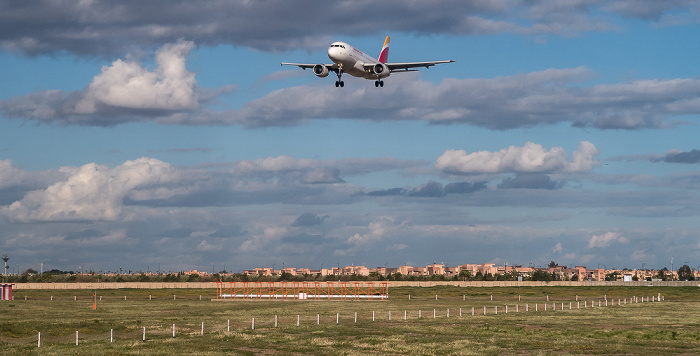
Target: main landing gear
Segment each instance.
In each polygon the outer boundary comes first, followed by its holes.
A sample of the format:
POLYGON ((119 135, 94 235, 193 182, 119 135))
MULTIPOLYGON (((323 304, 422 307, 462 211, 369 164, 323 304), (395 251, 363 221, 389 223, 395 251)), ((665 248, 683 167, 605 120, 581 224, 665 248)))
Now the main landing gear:
POLYGON ((375 87, 383 87, 384 85, 384 84, 383 80, 378 80, 376 81, 375 82, 375 87))

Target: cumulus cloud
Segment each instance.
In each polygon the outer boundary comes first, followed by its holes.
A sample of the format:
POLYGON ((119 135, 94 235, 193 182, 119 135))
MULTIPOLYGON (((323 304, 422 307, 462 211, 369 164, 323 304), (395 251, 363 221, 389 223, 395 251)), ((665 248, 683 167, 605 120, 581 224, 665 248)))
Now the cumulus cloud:
POLYGON ((615 232, 609 232, 599 235, 595 235, 591 237, 588 244, 588 248, 601 248, 608 247, 614 243, 627 243, 628 239, 619 233, 615 232))
POLYGON ((366 196, 374 197, 395 196, 422 197, 443 197, 449 194, 464 194, 473 193, 487 188, 487 182, 465 182, 449 183, 445 185, 441 183, 433 181, 429 181, 428 183, 410 189, 400 188, 393 188, 381 190, 376 190, 365 193, 366 196))
POLYGON ((48 90, 0 101, 0 111, 6 116, 41 122, 103 126, 110 126, 129 121, 151 120, 158 117, 165 117, 178 113, 187 112, 192 114, 200 109, 200 103, 231 89, 226 87, 216 91, 198 89, 194 73, 187 70, 185 65, 186 59, 195 43, 187 41, 178 42, 164 45, 156 51, 156 68, 152 71, 133 61, 116 60, 109 66, 104 66, 101 73, 95 76, 90 84, 84 90, 69 93, 57 90, 48 90))
POLYGON ((327 216, 321 216, 316 214, 310 213, 304 213, 297 218, 291 226, 298 227, 305 227, 319 225, 329 217, 327 216))
POLYGON ((324 86, 304 86, 280 89, 245 104, 240 109, 217 113, 209 112, 198 115, 172 115, 164 123, 194 125, 206 123, 220 125, 240 125, 251 128, 295 126, 314 120, 331 118, 382 121, 424 121, 434 124, 466 124, 499 130, 566 123, 576 127, 591 127, 601 129, 616 129, 669 128, 683 123, 674 116, 700 114, 700 79, 644 80, 622 84, 604 84, 582 87, 575 84, 591 77, 592 73, 584 67, 565 69, 554 69, 493 78, 447 79, 437 84, 421 81, 417 73, 388 78, 387 86, 378 92, 365 85, 344 88, 346 95, 339 97, 324 86))
POLYGON ((562 147, 554 147, 548 151, 541 145, 529 142, 522 147, 511 146, 496 152, 482 151, 467 154, 465 150, 448 150, 436 159, 435 166, 439 170, 453 174, 511 173, 546 173, 557 172, 572 173, 589 172, 596 163, 595 158, 599 152, 591 142, 582 141, 570 160, 569 160, 562 147))
MULTIPOLYGON (((105 87, 102 78, 93 83, 95 92, 89 87, 79 92, 45 91, 0 101, 0 110, 5 116, 40 122, 107 126, 135 120, 152 120, 163 124, 192 125, 239 125, 250 128, 299 126, 312 120, 335 119, 389 121, 424 121, 434 124, 466 124, 499 130, 566 123, 576 127, 592 127, 602 129, 618 129, 669 128, 682 124, 675 116, 700 114, 700 79, 643 80, 622 84, 605 84, 581 87, 575 84, 591 77, 592 73, 584 67, 549 70, 492 78, 447 79, 437 84, 421 81, 419 74, 411 73, 390 78, 387 86, 380 91, 365 85, 344 88, 345 95, 339 96, 324 85, 294 87, 275 90, 234 110, 214 111, 206 103, 234 87, 226 87, 208 91, 189 86, 195 78, 179 64, 174 66, 183 69, 170 81, 152 80, 154 75, 134 70, 132 74, 144 74, 138 84, 127 82, 130 65, 125 62, 113 69, 125 76, 117 88, 137 86, 141 92, 146 88, 153 89, 141 99, 105 87), (92 114, 81 114, 81 110, 87 112, 98 110, 92 114)), ((180 52, 175 51, 175 46, 168 47, 169 59, 181 58, 186 42, 180 42, 180 52)), ((111 69, 100 75, 112 77, 111 69)))
POLYGON ((124 198, 135 188, 169 180, 173 169, 169 164, 152 158, 142 158, 132 161, 127 161, 121 165, 111 168, 93 163, 87 164, 77 168, 62 168, 68 175, 67 180, 55 183, 43 190, 37 190, 27 193, 22 199, 7 206, 0 207, 0 213, 8 218, 22 222, 45 221, 116 220, 121 213, 124 198))
POLYGON ((337 3, 322 3, 312 0, 304 0, 292 3, 281 0, 259 2, 243 0, 197 4, 182 0, 156 0, 145 3, 122 3, 87 1, 42 1, 3 3, 0 8, 0 47, 31 55, 64 51, 85 56, 106 56, 177 40, 180 36, 189 36, 208 46, 224 44, 248 47, 264 51, 278 51, 317 48, 330 42, 325 34, 338 33, 354 36, 375 34, 378 30, 376 23, 382 23, 382 31, 424 34, 477 35, 508 33, 528 35, 549 34, 571 36, 582 32, 615 30, 609 18, 598 14, 615 14, 653 20, 670 10, 691 10, 695 7, 679 0, 665 1, 645 0, 643 5, 638 5, 633 1, 617 1, 610 4, 598 1, 569 1, 565 2, 531 1, 526 2, 435 0, 406 3, 400 0, 386 0, 378 3, 366 0, 355 0, 337 3))
POLYGON ((698 4, 692 1, 686 0, 669 0, 665 1, 645 0, 617 0, 611 2, 603 7, 604 10, 619 14, 625 17, 635 18, 647 20, 651 20, 657 22, 661 21, 663 16, 669 16, 673 10, 677 10, 681 12, 692 12, 697 13, 698 9, 698 4))
POLYGON ((497 187, 500 189, 544 189, 551 190, 561 188, 563 183, 552 180, 549 175, 543 174, 535 173, 533 174, 517 174, 514 178, 506 177, 497 187))
POLYGON ((154 71, 150 71, 135 62, 126 62, 120 59, 115 61, 109 66, 103 66, 101 74, 94 77, 92 83, 85 89, 83 97, 75 104, 75 111, 79 114, 93 114, 97 112, 100 105, 115 107, 149 110, 175 110, 196 108, 197 104, 197 99, 195 73, 188 71, 185 66, 186 57, 194 46, 194 42, 180 41, 174 44, 166 44, 156 51, 156 61, 157 67, 154 71))
POLYGON ((694 149, 688 152, 685 152, 677 150, 669 151, 663 159, 664 162, 671 163, 692 163, 690 164, 700 163, 700 150, 694 149))

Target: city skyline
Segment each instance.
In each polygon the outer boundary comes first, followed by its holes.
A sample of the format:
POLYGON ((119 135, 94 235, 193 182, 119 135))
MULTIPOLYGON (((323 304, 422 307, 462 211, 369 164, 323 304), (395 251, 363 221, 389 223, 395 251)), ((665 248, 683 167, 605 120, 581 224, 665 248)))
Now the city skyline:
POLYGON ((0 253, 10 256, 10 266, 45 266, 67 271, 89 264, 108 271, 126 265, 133 269, 208 270, 213 264, 235 270, 264 265, 426 265, 432 262, 480 261, 486 263, 597 265, 658 268, 678 266, 700 254, 700 145, 700 78, 698 69, 700 1, 602 0, 567 2, 384 1, 378 4, 357 0, 338 2, 234 1, 201 5, 181 0, 143 3, 0 1, 0 139, 0 253), (308 71, 279 66, 282 61, 309 63, 323 60, 332 41, 344 41, 373 55, 378 54, 386 37, 391 35, 390 61, 455 59, 455 63, 384 78, 384 87, 348 76, 342 89, 308 71))

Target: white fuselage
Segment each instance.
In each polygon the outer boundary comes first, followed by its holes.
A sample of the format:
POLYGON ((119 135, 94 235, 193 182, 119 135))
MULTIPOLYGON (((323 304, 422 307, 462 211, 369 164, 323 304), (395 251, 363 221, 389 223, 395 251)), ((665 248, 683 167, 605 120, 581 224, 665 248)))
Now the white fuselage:
MULTIPOLYGON (((380 63, 377 59, 373 58, 356 48, 344 42, 333 42, 328 50, 328 55, 329 59, 340 66, 343 72, 355 77, 370 79, 377 79, 378 75, 367 69, 366 65, 374 65, 380 63)), ((378 77, 384 78, 388 77, 390 73, 388 70, 378 77)))

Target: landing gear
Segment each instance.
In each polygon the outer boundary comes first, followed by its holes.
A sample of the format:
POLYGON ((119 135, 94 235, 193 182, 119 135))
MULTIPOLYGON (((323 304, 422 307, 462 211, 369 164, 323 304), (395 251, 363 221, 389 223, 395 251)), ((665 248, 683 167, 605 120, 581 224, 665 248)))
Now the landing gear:
POLYGON ((344 83, 341 78, 342 74, 342 67, 341 69, 337 71, 337 75, 338 79, 335 83, 335 86, 338 87, 344 87, 344 83))
POLYGON ((384 82, 382 80, 378 80, 376 81, 375 82, 375 87, 382 87, 384 86, 384 82))

